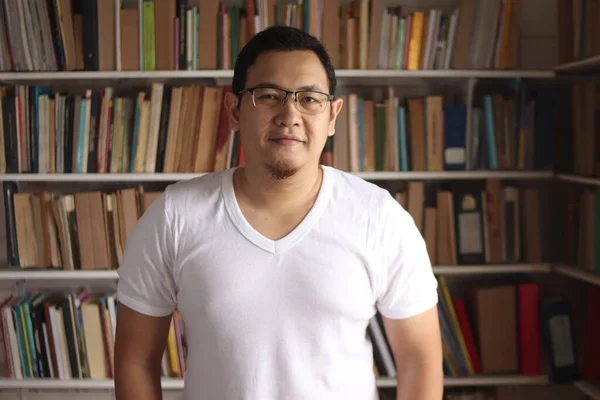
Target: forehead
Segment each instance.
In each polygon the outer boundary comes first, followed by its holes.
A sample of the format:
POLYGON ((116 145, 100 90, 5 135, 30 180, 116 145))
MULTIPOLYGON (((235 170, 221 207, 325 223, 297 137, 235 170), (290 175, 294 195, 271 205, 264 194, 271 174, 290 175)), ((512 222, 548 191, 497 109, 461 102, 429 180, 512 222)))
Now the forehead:
POLYGON ((290 90, 308 86, 314 86, 323 92, 328 92, 328 84, 327 75, 325 69, 317 55, 311 51, 269 51, 261 54, 247 72, 246 83, 246 87, 252 87, 267 82, 275 84, 280 87, 290 90))

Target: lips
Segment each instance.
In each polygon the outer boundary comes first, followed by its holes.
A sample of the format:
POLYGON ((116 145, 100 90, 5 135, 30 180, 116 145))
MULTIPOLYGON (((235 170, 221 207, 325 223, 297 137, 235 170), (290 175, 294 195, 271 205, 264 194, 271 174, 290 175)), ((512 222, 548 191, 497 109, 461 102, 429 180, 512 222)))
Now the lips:
POLYGON ((293 141, 302 142, 304 141, 295 136, 289 136, 283 135, 281 136, 277 136, 273 138, 271 138, 268 140, 275 141, 293 141))
POLYGON ((278 145, 285 146, 295 146, 300 144, 304 142, 304 141, 297 137, 292 135, 280 135, 269 139, 269 141, 278 145))

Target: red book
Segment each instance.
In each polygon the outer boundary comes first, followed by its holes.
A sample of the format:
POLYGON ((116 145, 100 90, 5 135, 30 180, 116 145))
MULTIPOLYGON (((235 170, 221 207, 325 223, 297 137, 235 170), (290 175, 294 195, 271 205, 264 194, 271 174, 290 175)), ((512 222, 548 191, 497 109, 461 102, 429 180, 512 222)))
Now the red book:
POLYGON ((481 373, 481 365, 470 323, 466 311, 464 301, 462 298, 456 298, 453 302, 457 317, 463 337, 465 341, 473 369, 475 373, 481 373))
POLYGON ((583 354, 583 360, 582 373, 585 379, 595 384, 600 384, 600 318, 597 317, 600 315, 600 287, 596 286, 590 285, 589 290, 589 301, 587 313, 587 320, 585 346, 583 354))
POLYGON ((539 309, 539 288, 538 284, 533 283, 529 284, 522 284, 518 285, 519 336, 520 344, 519 348, 520 356, 520 367, 522 375, 533 376, 541 374, 540 337, 540 331, 539 320, 540 316, 539 309))

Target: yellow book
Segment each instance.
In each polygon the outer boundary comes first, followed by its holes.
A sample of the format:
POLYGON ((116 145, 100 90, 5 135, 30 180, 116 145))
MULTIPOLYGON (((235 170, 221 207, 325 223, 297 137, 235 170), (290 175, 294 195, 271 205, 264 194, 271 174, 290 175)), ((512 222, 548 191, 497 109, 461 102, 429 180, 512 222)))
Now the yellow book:
POLYGON ((173 377, 177 377, 180 376, 179 364, 177 351, 176 347, 174 327, 174 323, 172 318, 170 325, 167 341, 167 346, 173 377))
POLYGON ((408 70, 419 70, 420 61, 421 49, 423 33, 424 13, 418 11, 413 13, 412 25, 411 32, 409 47, 408 70))
POLYGON ((27 326, 23 309, 23 305, 18 307, 22 325, 23 329, 23 337, 25 344, 27 359, 27 365, 26 367, 29 371, 30 377, 33 378, 34 376, 30 352, 30 345, 27 330, 27 326))
POLYGON ((145 169, 145 162, 147 154, 146 154, 149 132, 150 115, 151 105, 151 100, 145 100, 138 99, 140 107, 139 118, 139 126, 137 134, 137 140, 134 161, 134 173, 143 173, 145 169))
POLYGON ((475 373, 473 367, 468 351, 458 320, 454 307, 445 278, 442 276, 438 278, 438 280, 440 285, 449 310, 451 319, 455 329, 461 350, 466 361, 469 374, 473 375, 475 373))

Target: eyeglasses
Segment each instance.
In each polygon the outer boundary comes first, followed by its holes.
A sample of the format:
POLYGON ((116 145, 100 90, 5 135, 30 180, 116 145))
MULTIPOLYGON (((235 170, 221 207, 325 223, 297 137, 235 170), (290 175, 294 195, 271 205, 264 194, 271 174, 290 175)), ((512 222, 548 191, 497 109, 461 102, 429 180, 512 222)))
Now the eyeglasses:
POLYGON ((253 105, 256 107, 267 108, 273 108, 284 105, 289 94, 293 95, 294 103, 295 107, 302 113, 307 114, 314 115, 322 113, 325 109, 329 101, 333 100, 334 96, 329 94, 317 91, 289 91, 279 88, 260 87, 256 88, 248 88, 239 92, 239 96, 249 92, 252 96, 253 105))

